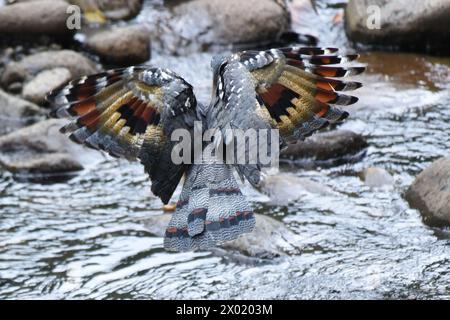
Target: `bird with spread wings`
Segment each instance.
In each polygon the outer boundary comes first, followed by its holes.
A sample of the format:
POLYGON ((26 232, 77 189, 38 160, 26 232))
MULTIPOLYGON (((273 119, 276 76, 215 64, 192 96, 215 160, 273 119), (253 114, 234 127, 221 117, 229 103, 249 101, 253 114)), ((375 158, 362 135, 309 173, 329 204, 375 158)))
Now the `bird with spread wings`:
POLYGON ((338 78, 361 73, 365 67, 340 65, 357 59, 359 55, 338 55, 336 48, 288 47, 261 51, 245 51, 226 56, 215 56, 211 64, 214 76, 212 98, 209 105, 203 105, 196 100, 192 86, 177 74, 167 69, 139 66, 111 70, 72 81, 64 87, 48 94, 47 99, 54 107, 54 115, 58 117, 71 117, 72 121, 60 129, 73 141, 107 153, 112 156, 141 162, 150 178, 152 192, 165 203, 169 201, 181 179, 185 177, 183 187, 174 213, 165 233, 164 246, 169 251, 183 251, 209 248, 234 239, 240 235, 254 230, 255 221, 252 210, 242 193, 233 174, 234 168, 254 186, 258 186, 261 178, 259 165, 203 164, 175 163, 170 159, 175 142, 171 140, 171 134, 177 129, 194 130, 194 122, 201 120, 205 128, 278 129, 280 138, 284 142, 302 139, 331 123, 335 123, 347 117, 348 113, 335 106, 354 104, 358 98, 341 93, 359 88, 362 83, 351 81, 343 81, 338 78))

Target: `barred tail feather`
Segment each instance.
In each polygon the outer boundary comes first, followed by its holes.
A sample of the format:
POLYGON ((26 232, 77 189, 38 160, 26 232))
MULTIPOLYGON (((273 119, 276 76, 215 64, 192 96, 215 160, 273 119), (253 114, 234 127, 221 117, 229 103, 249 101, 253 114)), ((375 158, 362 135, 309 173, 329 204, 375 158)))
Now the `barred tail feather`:
POLYGON ((166 250, 175 251, 204 250, 235 239, 244 233, 252 232, 255 222, 252 210, 242 194, 233 175, 231 166, 215 164, 209 165, 193 165, 189 171, 175 212, 167 229, 164 244, 166 250))
POLYGON ((187 226, 187 220, 188 214, 187 205, 179 201, 177 204, 177 209, 173 214, 165 233, 164 242, 164 246, 166 250, 171 251, 182 252, 191 250, 193 241, 192 240, 188 233, 187 226))

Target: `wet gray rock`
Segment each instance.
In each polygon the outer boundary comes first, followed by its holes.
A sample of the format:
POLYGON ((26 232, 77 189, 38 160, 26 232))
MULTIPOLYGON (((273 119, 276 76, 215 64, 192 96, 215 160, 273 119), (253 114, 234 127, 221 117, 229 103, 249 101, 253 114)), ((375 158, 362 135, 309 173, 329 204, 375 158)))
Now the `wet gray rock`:
POLYGON ((142 0, 129 0, 125 1, 121 0, 95 0, 95 2, 106 18, 112 20, 116 20, 129 19, 135 16, 140 12, 142 5, 142 0))
MULTIPOLYGON (((283 223, 265 215, 256 214, 256 222, 255 229, 250 233, 242 235, 238 239, 225 243, 219 248, 212 248, 212 252, 216 254, 230 256, 235 260, 246 262, 245 256, 254 258, 269 258, 283 256, 287 255, 294 251, 299 250, 293 244, 294 235, 283 223), (233 254, 234 251, 244 256, 240 258, 233 254)), ((167 226, 171 218, 170 214, 153 215, 146 221, 145 225, 149 232, 156 236, 163 237, 167 226)))
MULTIPOLYGON (((83 13, 90 12, 93 10, 98 10, 106 19, 113 20, 120 20, 129 19, 134 17, 140 12, 142 5, 142 0, 74 0, 53 0, 56 1, 63 1, 80 7, 83 13)), ((6 4, 11 4, 28 2, 43 1, 50 1, 48 0, 8 0, 6 4)))
POLYGON ((171 219, 172 214, 167 213, 163 213, 165 214, 154 215, 150 216, 145 222, 145 228, 153 235, 159 237, 164 237, 165 233, 165 231, 171 219))
POLYGON ((382 168, 372 167, 366 169, 361 173, 361 177, 367 186, 374 187, 392 186, 394 183, 394 179, 390 173, 386 170, 382 168))
POLYGON ((150 59, 150 32, 143 26, 129 26, 127 27, 114 28, 112 29, 99 32, 88 38, 86 42, 86 47, 93 52, 101 57, 102 60, 108 63, 120 65, 127 65, 144 63, 150 59))
POLYGON ((292 244, 295 236, 283 223, 268 216, 265 215, 255 214, 256 222, 255 229, 250 233, 243 235, 237 239, 224 244, 223 248, 237 251, 251 257, 264 258, 269 258, 286 255, 291 252, 298 249, 292 244))
POLYGON ((22 95, 24 98, 37 104, 43 104, 45 101, 45 97, 48 92, 59 87, 70 80, 72 76, 71 72, 65 68, 55 68, 53 69, 45 70, 37 74, 32 80, 25 84, 23 88, 22 95))
POLYGON ((104 22, 106 19, 111 20, 120 20, 129 19, 134 17, 140 12, 142 5, 142 0, 74 0, 70 0, 70 3, 77 5, 81 8, 84 14, 88 21, 90 21, 89 13, 94 13, 94 15, 100 15, 99 17, 95 17, 94 21, 98 21, 100 17, 100 22, 104 22))
POLYGON ((13 173, 22 175, 25 174, 29 175, 40 174, 58 174, 58 173, 79 171, 83 169, 82 165, 71 157, 71 155, 67 153, 48 153, 40 156, 27 159, 18 158, 13 161, 0 161, 4 168, 13 173))
POLYGON ((67 120, 61 119, 46 120, 10 133, 0 137, 0 165, 6 169, 18 175, 31 175, 35 174, 46 175, 57 174, 62 175, 66 173, 69 175, 83 168, 80 158, 90 156, 82 147, 76 145, 59 132, 59 128, 67 122, 67 120))
POLYGON ((9 63, 5 68, 0 80, 2 87, 6 88, 11 84, 17 82, 22 82, 26 80, 30 80, 39 73, 45 70, 57 68, 64 68, 70 71, 72 78, 77 78, 85 75, 92 74, 98 71, 95 63, 79 53, 69 50, 59 50, 57 51, 46 51, 30 55, 17 62, 9 63))
POLYGON ((292 174, 280 173, 281 174, 267 175, 261 182, 259 191, 269 196, 271 205, 286 205, 291 202, 302 198, 305 192, 316 194, 320 196, 326 196, 336 194, 333 190, 326 186, 304 177, 298 177, 292 174))
POLYGON ((405 196, 411 207, 418 209, 422 214, 424 222, 432 226, 450 226, 450 157, 446 157, 433 162, 430 166, 421 172, 406 192, 405 196))
POLYGON ((180 48, 185 48, 194 45, 198 45, 200 50, 213 45, 223 45, 247 43, 258 43, 275 40, 284 31, 288 29, 290 21, 289 14, 279 2, 271 0, 250 0, 246 1, 234 0, 223 1, 219 0, 193 0, 175 6, 173 10, 174 17, 168 21, 170 31, 162 35, 168 48, 179 53, 180 48))
POLYGON ((347 34, 351 40, 368 44, 391 46, 410 47, 422 51, 427 48, 444 49, 448 50, 450 47, 450 34, 446 31, 450 29, 450 2, 446 0, 399 0, 395 1, 381 0, 350 0, 347 6, 345 18, 347 34), (367 22, 371 27, 374 13, 373 8, 380 8, 380 28, 369 28, 367 22))
POLYGON ((310 159, 317 162, 319 164, 322 162, 335 159, 338 160, 347 160, 344 158, 351 158, 366 149, 368 145, 366 139, 362 136, 354 132, 347 130, 334 130, 315 134, 307 138, 303 141, 299 141, 294 144, 290 144, 286 149, 282 151, 280 155, 281 161, 285 160, 292 161, 296 161, 304 159, 310 159))
POLYGON ((53 0, 42 0, 38 1, 31 1, 15 3, 8 6, 0 7, 0 34, 13 36, 18 35, 41 35, 64 36, 71 36, 73 32, 66 27, 67 12, 66 11, 69 4, 65 1, 53 0))
POLYGON ((11 95, 1 90, 0 91, 0 135, 7 133, 33 123, 41 119, 44 113, 38 106, 30 102, 11 95))

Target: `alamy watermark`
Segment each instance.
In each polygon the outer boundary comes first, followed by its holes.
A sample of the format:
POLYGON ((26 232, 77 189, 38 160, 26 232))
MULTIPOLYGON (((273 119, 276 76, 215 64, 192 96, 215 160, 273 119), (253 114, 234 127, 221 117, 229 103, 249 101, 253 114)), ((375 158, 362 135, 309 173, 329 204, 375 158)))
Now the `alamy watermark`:
MULTIPOLYGON (((66 27, 70 30, 81 30, 82 26, 82 9, 77 5, 68 5, 66 12, 68 16, 66 20, 66 27)), ((381 10, 380 6, 376 5, 369 5, 366 10, 367 15, 366 24, 367 29, 372 30, 377 29, 381 29, 381 10)))
POLYGON ((380 6, 376 5, 371 5, 367 7, 367 14, 366 27, 370 30, 376 30, 374 29, 380 30, 381 28, 381 10, 380 6))
POLYGON ((233 164, 257 164, 267 167, 278 167, 279 161, 279 152, 280 144, 279 131, 276 129, 249 129, 245 130, 239 129, 211 129, 203 130, 202 121, 196 121, 193 132, 186 129, 175 129, 171 136, 171 141, 176 142, 172 150, 171 157, 172 162, 176 164, 199 164, 210 163, 233 164))
POLYGON ((76 5, 69 5, 67 8, 66 12, 68 16, 66 20, 66 27, 70 30, 79 30, 81 29, 82 21, 81 22, 82 16, 82 12, 80 7, 76 5))

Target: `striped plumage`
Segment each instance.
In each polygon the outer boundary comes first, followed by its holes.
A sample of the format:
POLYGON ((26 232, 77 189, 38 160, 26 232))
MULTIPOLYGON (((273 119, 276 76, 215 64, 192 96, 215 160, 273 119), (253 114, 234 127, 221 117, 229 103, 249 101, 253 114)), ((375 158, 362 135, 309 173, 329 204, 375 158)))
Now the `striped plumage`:
POLYGON ((250 73, 258 104, 269 112, 270 116, 276 123, 275 127, 279 128, 283 137, 287 139, 293 136, 298 139, 304 138, 320 127, 341 120, 347 116, 347 112, 341 110, 331 105, 349 105, 357 102, 358 98, 339 93, 339 91, 350 91, 358 88, 362 85, 357 82, 345 82, 333 78, 359 74, 363 71, 364 67, 352 67, 328 66, 330 65, 350 62, 358 58, 358 55, 349 55, 345 56, 333 55, 337 50, 333 48, 299 48, 291 47, 259 52, 253 51, 246 51, 235 55, 224 69, 231 68, 237 64, 243 64, 250 73))
POLYGON ((73 81, 66 86, 49 94, 47 99, 58 108, 53 113, 59 117, 69 116, 74 120, 61 129, 74 141, 106 152, 112 156, 141 161, 152 182, 152 191, 167 204, 184 173, 185 180, 176 211, 167 229, 164 243, 167 250, 180 251, 207 248, 236 238, 241 234, 252 231, 255 222, 251 208, 244 198, 232 174, 234 168, 254 186, 258 186, 260 178, 260 164, 229 165, 223 164, 173 164, 170 155, 175 143, 169 138, 174 129, 183 128, 192 132, 195 121, 202 121, 204 128, 233 129, 278 129, 283 143, 305 138, 324 126, 345 119, 349 114, 336 106, 354 104, 357 98, 340 92, 354 90, 360 87, 361 83, 350 81, 346 82, 336 78, 360 74, 365 68, 338 65, 351 62, 357 59, 357 55, 337 55, 335 48, 318 48, 291 47, 260 51, 244 51, 226 57, 216 56, 212 62, 214 76, 212 100, 207 108, 197 103, 191 85, 170 70, 140 66, 113 70, 73 81))
POLYGON ((47 96, 47 100, 59 107, 52 113, 58 117, 72 116, 75 120, 62 128, 61 132, 69 134, 69 138, 75 142, 106 152, 112 156, 141 161, 152 181, 152 192, 161 198, 164 203, 168 203, 187 166, 173 164, 170 156, 174 143, 169 139, 172 131, 178 128, 192 129, 197 118, 197 103, 190 85, 171 71, 157 68, 131 67, 127 68, 112 70, 73 81, 60 90, 56 90, 47 96))
MULTIPOLYGON (((335 123, 347 117, 348 113, 340 109, 335 105, 350 105, 357 102, 358 98, 340 93, 339 91, 350 91, 358 88, 362 85, 357 82, 345 82, 336 78, 359 74, 364 71, 364 67, 354 67, 332 66, 332 64, 347 63, 356 60, 359 55, 333 55, 338 49, 330 48, 289 47, 264 51, 246 51, 213 60, 214 78, 214 94, 208 113, 208 123, 211 127, 225 129, 233 128, 246 129, 267 129, 274 128, 278 129, 283 142, 293 142, 308 136, 331 123, 335 123)), ((255 187, 259 184, 259 166, 252 165, 236 166, 241 176, 245 176, 255 187)))
POLYGON ((220 164, 209 164, 207 165, 194 165, 189 169, 185 183, 177 205, 177 209, 172 218, 167 229, 164 244, 166 249, 173 251, 184 251, 194 249, 206 249, 230 240, 236 239, 239 235, 252 231, 255 224, 255 219, 250 206, 243 196, 233 175, 232 167, 220 164))

